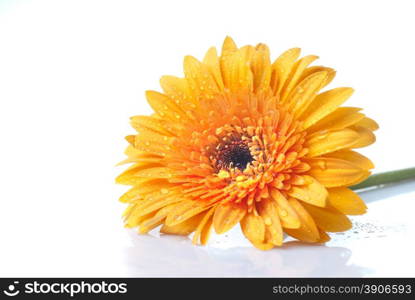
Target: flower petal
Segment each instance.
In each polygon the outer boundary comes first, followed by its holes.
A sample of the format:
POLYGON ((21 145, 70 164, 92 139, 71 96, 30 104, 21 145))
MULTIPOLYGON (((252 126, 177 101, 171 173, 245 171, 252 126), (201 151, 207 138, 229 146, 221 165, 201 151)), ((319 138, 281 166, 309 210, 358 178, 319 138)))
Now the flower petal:
POLYGON ((194 216, 178 224, 171 226, 169 226, 165 224, 161 227, 160 232, 167 234, 188 235, 196 230, 196 229, 200 223, 200 222, 204 216, 204 212, 194 216))
MULTIPOLYGON (((288 99, 291 93, 294 88, 299 82, 300 79, 303 72, 307 67, 310 64, 317 59, 318 59, 318 56, 313 55, 309 55, 302 58, 295 63, 292 69, 292 71, 289 75, 287 80, 281 92, 281 102, 285 102, 286 99, 288 99)), ((325 76, 327 75, 324 71, 325 76)))
POLYGON ((311 176, 305 176, 305 181, 308 182, 306 185, 300 186, 293 186, 291 190, 288 193, 290 196, 302 201, 318 206, 323 207, 326 205, 326 201, 328 193, 325 187, 311 176))
POLYGON ((186 56, 184 59, 184 69, 185 77, 189 85, 190 89, 194 92, 197 97, 205 97, 209 99, 214 97, 220 91, 215 80, 213 76, 206 65, 201 63, 195 58, 191 56, 186 56))
POLYGON ((329 202, 331 206, 332 206, 341 212, 348 215, 360 215, 366 213, 367 207, 363 200, 359 197, 360 196, 348 188, 344 187, 339 188, 332 188, 328 189, 329 193, 329 202))
POLYGON ((335 110, 351 96, 353 92, 353 89, 344 87, 345 88, 338 88, 326 91, 318 95, 307 109, 307 110, 304 114, 304 128, 308 128, 335 110))
POLYGON ((293 198, 289 198, 289 203, 293 208, 295 210, 301 221, 301 226, 297 229, 285 229, 286 233, 302 241, 309 242, 317 242, 320 238, 319 231, 313 219, 304 207, 303 205, 293 198))
POLYGON ((297 217, 296 211, 292 208, 287 200, 284 196, 279 190, 272 188, 271 189, 271 197, 276 201, 278 214, 280 218, 282 226, 285 228, 299 228, 300 226, 300 220, 298 215, 297 217))
POLYGON ((220 61, 215 47, 211 47, 206 54, 203 60, 203 63, 206 64, 209 70, 213 76, 219 89, 222 90, 224 89, 224 86, 221 73, 220 65, 220 61))
POLYGON ((265 237, 264 242, 271 243, 278 246, 282 245, 283 239, 283 232, 280 219, 278 215, 278 207, 276 202, 272 199, 264 199, 258 203, 258 209, 259 215, 263 218, 265 225, 265 237))
POLYGON ((287 101, 287 106, 293 114, 297 117, 301 115, 307 108, 313 100, 318 92, 321 88, 325 82, 328 75, 326 71, 320 71, 312 74, 299 83, 292 91, 287 101))
POLYGON ((361 120, 357 123, 354 125, 359 126, 360 126, 368 129, 372 131, 374 131, 378 129, 379 128, 379 124, 378 126, 377 122, 370 118, 366 117, 365 118, 361 120))
POLYGON ((312 205, 304 204, 305 209, 307 210, 314 220, 317 225, 324 230, 330 232, 340 232, 348 230, 352 227, 350 220, 343 214, 335 209, 330 207, 322 208, 316 207, 312 205))
POLYGON ((244 218, 240 221, 242 231, 247 239, 251 241, 253 243, 261 243, 264 241, 265 235, 265 225, 263 220, 261 216, 256 215, 253 213, 249 213, 244 216, 244 218))
POLYGON ((305 145, 309 151, 307 156, 312 157, 318 156, 335 151, 353 146, 359 138, 359 134, 354 131, 350 129, 340 129, 342 130, 330 131, 321 131, 317 132, 310 136, 305 145))
POLYGON ((314 158, 307 160, 311 167, 310 171, 308 173, 322 184, 327 187, 334 187, 345 186, 353 184, 357 180, 363 177, 362 176, 366 175, 367 171, 363 170, 355 165, 345 160, 334 158, 321 157, 319 158, 314 158))
POLYGON ((180 203, 174 205, 173 209, 169 213, 165 222, 168 226, 173 226, 182 222, 210 208, 214 203, 209 202, 189 200, 185 200, 180 203))
POLYGON ((339 151, 333 152, 325 155, 323 156, 328 157, 335 158, 345 160, 355 165, 364 170, 369 170, 374 168, 375 167, 371 160, 359 153, 351 150, 341 150, 339 151))
POLYGON ((207 242, 210 234, 213 221, 213 215, 215 211, 216 207, 212 207, 209 211, 204 214, 203 218, 200 222, 193 237, 193 244, 197 244, 199 240, 202 245, 205 245, 207 242))
POLYGON ((278 57, 272 66, 272 71, 271 86, 274 90, 274 94, 278 95, 282 89, 288 77, 295 62, 299 56, 301 51, 300 48, 293 48, 286 51, 278 57))
POLYGON ((306 130, 311 133, 316 132, 321 130, 325 130, 330 131, 343 129, 349 126, 356 124, 364 118, 365 118, 365 115, 359 112, 362 109, 353 107, 340 107, 316 123, 306 130))
POLYGON ((166 95, 159 93, 155 91, 146 91, 146 97, 148 102, 155 112, 161 117, 165 117, 173 121, 184 120, 188 119, 188 117, 184 111, 166 95))
POLYGON ((229 203, 225 203, 218 206, 215 211, 213 219, 213 223, 216 233, 220 234, 225 232, 229 230, 237 224, 239 223, 246 213, 246 208, 244 205, 238 204, 229 203))
POLYGON ((353 129, 355 131, 358 133, 359 137, 353 145, 352 149, 353 148, 360 148, 365 147, 369 145, 374 143, 376 141, 376 137, 371 130, 361 126, 354 126, 353 129))

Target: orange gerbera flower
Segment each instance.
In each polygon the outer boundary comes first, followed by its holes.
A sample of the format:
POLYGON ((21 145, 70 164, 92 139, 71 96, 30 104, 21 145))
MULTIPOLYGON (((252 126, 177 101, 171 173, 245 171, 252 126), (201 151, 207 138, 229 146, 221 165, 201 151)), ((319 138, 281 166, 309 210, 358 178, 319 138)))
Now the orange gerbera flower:
POLYGON ((149 90, 146 94, 149 103, 154 110, 153 116, 132 116, 132 126, 139 132, 126 138, 130 144, 126 151, 127 161, 133 165, 117 178, 118 183, 132 185, 131 189, 121 197, 121 201, 130 204, 124 214, 127 227, 139 227, 139 233, 145 233, 160 225, 162 233, 188 235, 194 232, 193 243, 206 244, 212 227, 220 235, 239 223, 244 234, 255 247, 265 250, 281 245, 285 233, 302 241, 322 243, 330 239, 326 232, 346 231, 353 225, 345 215, 363 214, 366 209, 364 202, 347 187, 365 180, 374 166, 369 159, 351 150, 372 144, 375 140, 373 132, 378 125, 354 107, 339 107, 354 91, 350 88, 337 88, 318 93, 336 76, 333 69, 321 66, 308 66, 318 57, 310 55, 299 59, 300 49, 296 48, 286 51, 271 64, 268 46, 263 44, 238 48, 231 38, 225 38, 220 57, 214 48, 210 48, 202 62, 190 56, 184 58, 184 79, 166 75, 160 80, 163 93, 149 90))

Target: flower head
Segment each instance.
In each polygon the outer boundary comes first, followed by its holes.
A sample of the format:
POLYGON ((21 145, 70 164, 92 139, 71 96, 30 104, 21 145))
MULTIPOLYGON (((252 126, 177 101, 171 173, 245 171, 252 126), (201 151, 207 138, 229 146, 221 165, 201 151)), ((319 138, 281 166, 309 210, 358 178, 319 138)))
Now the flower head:
POLYGON ((133 164, 117 178, 117 182, 133 186, 120 199, 129 205, 124 214, 127 227, 139 227, 139 233, 145 233, 160 225, 163 233, 186 235, 194 233, 192 242, 206 244, 212 228, 220 235, 239 223, 244 234, 254 246, 260 249, 270 249, 283 243, 284 233, 303 241, 320 243, 329 240, 327 233, 348 230, 352 226, 346 215, 363 214, 366 209, 364 202, 348 187, 362 181, 368 177, 373 166, 370 160, 352 149, 367 146, 375 141, 374 131, 378 125, 355 107, 340 107, 354 91, 350 88, 337 88, 320 92, 336 76, 333 69, 321 66, 309 66, 318 57, 310 55, 299 59, 300 49, 296 48, 286 51, 272 63, 268 47, 263 44, 238 48, 231 38, 225 38, 220 57, 214 48, 210 48, 202 62, 190 56, 184 58, 184 78, 163 75, 160 81, 163 92, 149 91, 145 95, 154 112, 151 116, 133 116, 131 122, 138 133, 126 138, 130 144, 126 151, 128 157, 124 162, 133 164))

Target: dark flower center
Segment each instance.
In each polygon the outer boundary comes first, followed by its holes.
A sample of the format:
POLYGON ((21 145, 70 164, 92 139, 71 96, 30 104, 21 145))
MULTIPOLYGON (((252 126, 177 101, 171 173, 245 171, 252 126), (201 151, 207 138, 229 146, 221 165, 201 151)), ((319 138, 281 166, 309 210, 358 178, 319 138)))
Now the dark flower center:
POLYGON ((218 150, 217 155, 218 160, 217 161, 217 166, 219 169, 226 168, 230 168, 234 167, 239 169, 244 170, 248 164, 254 160, 253 156, 252 156, 248 147, 244 142, 240 141, 233 141, 230 143, 225 145, 218 150))

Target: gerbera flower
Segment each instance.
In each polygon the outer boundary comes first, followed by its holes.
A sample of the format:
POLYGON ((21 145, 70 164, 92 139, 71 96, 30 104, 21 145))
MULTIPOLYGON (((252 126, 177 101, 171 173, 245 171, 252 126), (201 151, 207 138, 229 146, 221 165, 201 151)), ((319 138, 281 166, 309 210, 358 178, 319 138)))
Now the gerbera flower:
POLYGON ((366 179, 374 166, 369 159, 352 150, 372 144, 375 140, 373 132, 378 125, 355 107, 339 107, 353 94, 353 88, 343 87, 320 92, 336 76, 333 69, 321 66, 308 66, 318 57, 311 55, 299 59, 300 49, 296 48, 286 51, 271 64, 269 48, 263 44, 238 48, 229 36, 224 42, 220 57, 214 48, 210 48, 202 62, 190 56, 184 58, 184 78, 164 76, 160 81, 163 92, 147 91, 147 100, 155 112, 150 116, 133 116, 130 123, 139 132, 126 138, 130 144, 126 151, 128 158, 123 162, 132 164, 116 181, 133 187, 119 199, 129 205, 124 214, 126 227, 139 227, 139 233, 145 233, 162 224, 161 233, 187 235, 194 233, 192 242, 206 244, 212 228, 220 235, 239 223, 243 233, 255 247, 265 250, 283 244, 284 233, 302 241, 321 243, 330 239, 327 233, 349 230, 352 225, 346 215, 364 214, 366 207, 360 197, 348 188, 366 179))

